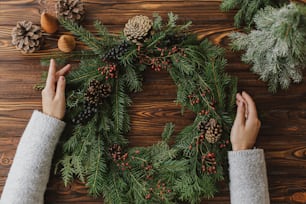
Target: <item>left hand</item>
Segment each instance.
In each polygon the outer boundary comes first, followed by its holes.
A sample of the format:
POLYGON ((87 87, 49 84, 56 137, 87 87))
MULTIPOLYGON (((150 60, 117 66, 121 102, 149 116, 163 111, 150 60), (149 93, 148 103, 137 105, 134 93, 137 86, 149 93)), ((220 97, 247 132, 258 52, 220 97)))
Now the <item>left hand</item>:
POLYGON ((58 119, 61 120, 64 118, 66 106, 65 95, 65 88, 66 84, 64 75, 68 73, 70 71, 71 67, 69 64, 64 67, 57 72, 56 71, 56 67, 55 60, 51 58, 46 85, 42 92, 42 103, 43 113, 44 113, 50 116, 58 119))

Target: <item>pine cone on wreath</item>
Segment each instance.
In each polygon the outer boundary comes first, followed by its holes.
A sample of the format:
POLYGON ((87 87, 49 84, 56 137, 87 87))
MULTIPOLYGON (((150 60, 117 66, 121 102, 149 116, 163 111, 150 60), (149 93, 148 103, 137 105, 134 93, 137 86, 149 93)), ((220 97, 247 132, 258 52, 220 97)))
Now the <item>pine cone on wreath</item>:
POLYGON ((122 150, 121 146, 117 144, 113 144, 112 147, 109 148, 109 152, 113 160, 116 161, 120 159, 122 154, 122 150))
POLYGON ((148 18, 147 16, 139 15, 140 16, 136 16, 128 20, 128 21, 125 25, 124 31, 124 35, 125 35, 127 39, 137 44, 140 44, 143 40, 149 33, 153 25, 153 21, 148 18))
POLYGON ((43 37, 41 29, 41 27, 33 24, 32 22, 28 21, 19 21, 12 31, 12 44, 15 45, 17 50, 21 50, 22 54, 32 53, 40 49, 41 45, 43 41, 43 37))
POLYGON ((223 130, 222 129, 221 125, 218 124, 216 120, 216 119, 211 118, 206 124, 205 127, 205 138, 208 142, 212 144, 215 143, 220 140, 222 133, 223 130))
POLYGON ((98 105, 102 103, 102 99, 107 97, 110 95, 111 91, 111 86, 108 84, 104 84, 97 80, 92 80, 90 83, 86 93, 85 94, 85 100, 89 103, 94 105, 98 105))
POLYGON ((90 104, 92 103, 85 102, 85 104, 84 104, 82 112, 80 112, 77 116, 72 119, 72 123, 77 124, 84 124, 91 119, 98 110, 97 106, 94 104, 90 104))
POLYGON ((201 133, 205 133, 206 129, 206 123, 203 121, 201 121, 198 125, 198 129, 201 133))
POLYGON ((104 60, 113 62, 119 60, 120 57, 124 55, 124 54, 127 50, 129 45, 127 41, 125 41, 123 42, 117 46, 112 48, 102 57, 103 59, 104 60))
POLYGON ((84 4, 82 0, 58 0, 56 6, 57 15, 58 17, 62 17, 66 19, 72 20, 76 22, 80 22, 84 19, 85 13, 84 4))

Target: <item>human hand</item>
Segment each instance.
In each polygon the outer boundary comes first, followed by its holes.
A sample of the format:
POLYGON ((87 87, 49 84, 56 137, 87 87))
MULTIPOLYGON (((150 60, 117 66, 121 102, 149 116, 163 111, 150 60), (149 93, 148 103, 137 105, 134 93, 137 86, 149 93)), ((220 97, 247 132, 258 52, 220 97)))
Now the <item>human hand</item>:
POLYGON ((236 97, 237 111, 236 116, 231 132, 230 139, 232 144, 232 148, 234 152, 235 151, 250 149, 254 146, 261 124, 260 120, 258 119, 257 112, 255 104, 253 100, 246 92, 242 92, 242 93, 243 94, 237 93, 236 97))
POLYGON ((46 85, 42 92, 42 103, 43 113, 58 119, 60 120, 64 118, 66 106, 65 97, 65 88, 66 84, 64 75, 68 73, 70 71, 71 67, 69 64, 64 67, 57 72, 56 71, 56 66, 55 61, 51 58, 46 85))

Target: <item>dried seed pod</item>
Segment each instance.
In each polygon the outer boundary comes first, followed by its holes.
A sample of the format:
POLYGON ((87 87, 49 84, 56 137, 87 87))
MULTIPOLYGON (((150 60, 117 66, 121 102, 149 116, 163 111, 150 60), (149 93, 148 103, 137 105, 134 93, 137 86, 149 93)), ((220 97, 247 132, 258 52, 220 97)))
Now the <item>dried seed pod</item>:
POLYGON ((63 52, 68 53, 72 51, 75 47, 76 45, 75 38, 73 36, 69 35, 63 35, 59 38, 58 42, 58 46, 59 50, 61 50, 63 52))
POLYGON ((56 17, 51 15, 47 13, 42 13, 40 22, 41 24, 42 29, 46 32, 51 34, 56 32, 58 30, 59 24, 58 26, 58 21, 56 17))

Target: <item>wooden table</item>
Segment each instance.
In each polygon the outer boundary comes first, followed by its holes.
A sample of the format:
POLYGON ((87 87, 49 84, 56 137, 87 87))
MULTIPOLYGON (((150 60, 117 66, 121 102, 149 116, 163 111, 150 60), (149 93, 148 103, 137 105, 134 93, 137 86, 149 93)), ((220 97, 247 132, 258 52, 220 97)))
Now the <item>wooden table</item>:
MULTIPOLYGON (((265 149, 269 183, 269 189, 272 203, 306 203, 306 89, 305 82, 293 86, 287 91, 281 91, 277 94, 273 95, 267 92, 266 84, 258 80, 258 76, 251 73, 248 66, 240 62, 240 54, 227 51, 226 55, 229 63, 227 67, 228 73, 239 77, 239 90, 246 90, 253 96, 257 104, 262 124, 260 135, 256 146, 265 149)), ((41 109, 41 98, 40 93, 32 89, 33 85, 39 81, 41 72, 48 68, 40 66, 39 58, 56 50, 56 40, 63 32, 47 37, 46 44, 42 51, 29 55, 22 55, 12 46, 10 34, 17 21, 26 20, 39 24, 40 14, 46 10, 53 14, 55 0, 0 0, 0 7, 0 190, 2 190, 21 135, 31 115, 33 109, 41 109)), ((139 14, 151 16, 153 12, 158 12, 165 17, 168 12, 172 11, 181 17, 181 22, 185 20, 193 20, 193 30, 202 38, 207 37, 215 43, 227 48, 229 43, 227 35, 234 30, 233 23, 233 13, 223 13, 219 11, 220 0, 170 0, 166 1, 156 0, 106 0, 86 0, 87 17, 83 25, 90 29, 94 19, 100 19, 112 32, 119 32, 130 17, 139 14)), ((133 96, 134 103, 130 111, 132 119, 132 129, 128 137, 132 146, 149 145, 157 142, 160 138, 160 134, 165 123, 171 121, 175 122, 177 132, 192 121, 193 117, 190 113, 181 117, 179 108, 173 102, 176 95, 176 88, 167 73, 158 73, 148 70, 145 75, 144 91, 133 96)), ((101 203, 102 199, 93 199, 86 196, 86 188, 80 183, 76 182, 65 188, 60 179, 52 174, 46 193, 46 203, 55 204, 65 204, 72 203, 85 204, 101 203)), ((214 199, 203 201, 203 203, 229 203, 228 185, 222 182, 220 191, 214 199)))

